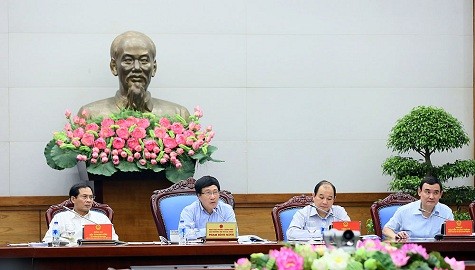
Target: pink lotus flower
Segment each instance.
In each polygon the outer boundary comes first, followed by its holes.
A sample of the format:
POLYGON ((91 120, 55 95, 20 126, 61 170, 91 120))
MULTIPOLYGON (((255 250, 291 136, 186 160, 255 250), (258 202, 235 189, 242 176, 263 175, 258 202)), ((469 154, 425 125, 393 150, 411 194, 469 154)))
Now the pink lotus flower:
POLYGON ((201 106, 196 106, 194 109, 194 115, 199 118, 201 118, 203 115, 203 113, 200 107, 201 106))
POLYGON ((153 149, 159 149, 156 141, 151 139, 148 139, 144 140, 145 149, 146 149, 151 152, 155 150, 153 149))
POLYGON ((275 250, 271 250, 268 255, 274 258, 275 258, 277 266, 279 270, 299 270, 303 269, 303 263, 304 261, 302 257, 301 257, 290 248, 286 247, 282 247, 279 251, 275 250))
POLYGON ((146 118, 139 118, 141 119, 137 119, 137 126, 142 128, 145 129, 150 126, 150 121, 146 118))
POLYGON ((80 138, 85 134, 83 133, 85 133, 83 128, 79 128, 73 131, 73 137, 80 138))
POLYGON ((407 264, 407 263, 410 258, 411 257, 407 256, 405 251, 401 250, 397 250, 395 251, 390 253, 392 260, 397 267, 401 267, 407 264))
POLYGON ((132 132, 131 135, 132 137, 137 139, 141 139, 146 137, 146 130, 144 128, 140 127, 136 127, 132 132))
POLYGON ((81 139, 81 143, 86 146, 90 146, 89 147, 93 146, 95 137, 94 136, 94 135, 89 133, 85 133, 81 139))
POLYGON ((96 174, 109 176, 120 169, 134 170, 151 169, 157 171, 165 170, 170 181, 176 181, 192 176, 194 171, 187 168, 194 168, 196 163, 203 163, 212 159, 211 155, 217 148, 210 145, 214 133, 211 126, 202 131, 199 120, 204 114, 199 106, 195 108, 195 113, 187 119, 183 119, 179 115, 175 117, 158 117, 152 114, 126 110, 102 119, 88 119, 88 113, 83 111, 82 115, 73 117, 69 111, 64 112, 68 121, 62 131, 53 133, 54 138, 46 147, 44 152, 50 166, 56 169, 69 168, 75 166, 77 161, 85 161, 88 172, 96 174), (70 155, 69 162, 56 163, 53 158, 56 155, 70 155), (122 167, 124 162, 133 163, 122 167), (184 167, 188 170, 178 170, 184 167))
POLYGON ((445 257, 444 260, 447 264, 449 264, 452 269, 455 270, 464 270, 465 268, 465 266, 464 261, 458 261, 454 258, 451 258, 445 257))
POLYGON ((179 134, 183 133, 184 129, 183 125, 180 123, 173 123, 170 128, 175 134, 179 134))
POLYGON ((105 142, 104 138, 100 137, 99 139, 98 137, 94 143, 94 146, 99 149, 105 149, 106 147, 106 140, 105 142))
POLYGON ((139 146, 139 142, 137 138, 129 138, 127 141, 127 145, 130 149, 134 149, 135 147, 139 146))
POLYGON ((166 137, 163 139, 163 143, 165 147, 171 149, 177 147, 177 144, 175 139, 174 138, 166 137))
POLYGON ((160 119, 159 122, 160 126, 166 129, 169 129, 171 124, 169 119, 164 117, 160 119))
POLYGON ((162 127, 158 127, 154 129, 154 133, 157 138, 161 138, 162 140, 166 135, 167 137, 167 129, 162 127))
POLYGON ((128 127, 124 126, 120 126, 116 131, 117 136, 123 139, 128 139, 130 135, 128 127))
POLYGON ((95 123, 90 123, 88 124, 87 124, 85 129, 87 130, 85 131, 89 131, 89 130, 97 132, 99 130, 99 126, 95 123))
POLYGON ((122 149, 125 145, 125 140, 120 137, 116 137, 113 139, 112 146, 116 149, 122 149))

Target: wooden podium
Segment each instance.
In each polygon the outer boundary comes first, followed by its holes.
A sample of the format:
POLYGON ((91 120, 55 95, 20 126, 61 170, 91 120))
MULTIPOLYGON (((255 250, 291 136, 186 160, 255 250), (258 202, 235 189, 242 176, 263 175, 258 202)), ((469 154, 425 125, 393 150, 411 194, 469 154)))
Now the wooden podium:
POLYGON ((114 217, 113 221, 114 227, 121 241, 159 241, 157 230, 151 213, 150 198, 154 190, 166 188, 174 184, 166 179, 164 171, 157 173, 152 171, 132 172, 116 172, 110 177, 99 175, 87 174, 87 179, 83 179, 86 172, 85 167, 81 168, 77 166, 82 179, 90 181, 90 183, 93 187, 97 202, 106 203, 114 210, 114 217))

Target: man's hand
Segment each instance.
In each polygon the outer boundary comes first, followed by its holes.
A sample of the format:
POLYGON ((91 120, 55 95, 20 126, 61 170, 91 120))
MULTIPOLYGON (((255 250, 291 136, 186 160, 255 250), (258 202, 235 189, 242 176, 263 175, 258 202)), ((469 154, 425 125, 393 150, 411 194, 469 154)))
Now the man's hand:
POLYGON ((405 239, 409 238, 409 237, 408 233, 404 231, 399 231, 401 232, 396 233, 394 238, 397 239, 405 239))

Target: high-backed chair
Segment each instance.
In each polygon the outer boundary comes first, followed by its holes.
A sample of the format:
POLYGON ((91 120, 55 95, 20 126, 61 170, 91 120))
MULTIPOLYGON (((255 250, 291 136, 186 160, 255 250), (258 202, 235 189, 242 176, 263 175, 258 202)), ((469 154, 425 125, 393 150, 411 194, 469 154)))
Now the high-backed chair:
POLYGON ((475 201, 472 201, 469 205, 469 213, 472 220, 475 220, 475 201))
POLYGON ((408 203, 416 201, 417 199, 410 195, 405 193, 397 192, 399 193, 394 193, 389 195, 385 198, 372 204, 370 210, 374 228, 375 234, 382 238, 382 229, 384 226, 394 214, 399 207, 408 203))
POLYGON ((307 205, 313 203, 313 197, 311 196, 305 195, 301 195, 295 196, 291 198, 287 201, 281 204, 278 204, 274 206, 271 212, 277 241, 287 241, 286 232, 295 213, 300 209, 307 205))
MULTIPOLYGON (((45 215, 46 222, 48 229, 50 223, 54 216, 55 215, 60 212, 67 211, 64 207, 65 206, 70 209, 73 209, 74 205, 69 198, 61 203, 60 204, 52 205, 46 210, 45 215)), ((91 211, 97 211, 102 213, 108 217, 111 221, 112 223, 113 219, 114 212, 113 210, 109 205, 100 203, 93 201, 92 208, 91 206, 91 211)))
MULTIPOLYGON (((177 230, 179 221, 179 217, 183 208, 198 199, 194 187, 196 180, 190 177, 186 180, 183 180, 174 184, 168 188, 154 191, 150 200, 152 215, 156 225, 159 236, 163 236, 170 240, 170 236, 169 234, 170 230, 177 230)), ((220 200, 230 205, 234 208, 234 199, 231 193, 225 190, 220 190, 220 200)))

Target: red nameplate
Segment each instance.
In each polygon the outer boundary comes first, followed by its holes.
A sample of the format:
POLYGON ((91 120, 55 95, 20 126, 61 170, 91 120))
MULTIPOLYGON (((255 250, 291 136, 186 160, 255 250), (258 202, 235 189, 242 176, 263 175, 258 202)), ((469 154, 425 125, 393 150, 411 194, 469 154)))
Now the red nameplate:
POLYGON ((331 224, 334 229, 341 230, 345 230, 360 231, 361 229, 361 221, 335 221, 331 224))
POLYGON ((88 225, 84 225, 83 232, 83 239, 86 240, 111 240, 112 238, 112 224, 86 224, 88 225))
POLYGON ((456 220, 454 221, 446 221, 445 224, 445 235, 454 236, 471 236, 473 232, 473 221, 471 220, 456 220))

